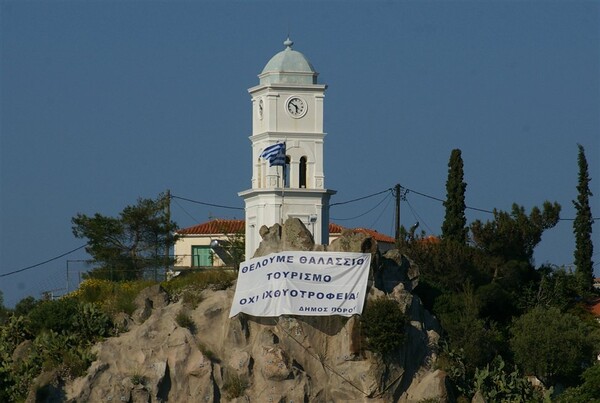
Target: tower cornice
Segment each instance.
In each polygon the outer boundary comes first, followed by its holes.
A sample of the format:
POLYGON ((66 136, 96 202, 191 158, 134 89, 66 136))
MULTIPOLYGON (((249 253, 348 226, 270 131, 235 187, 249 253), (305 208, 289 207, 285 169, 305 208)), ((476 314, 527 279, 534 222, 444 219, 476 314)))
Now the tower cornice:
POLYGON ((283 91, 297 91, 301 90, 306 91, 324 91, 328 88, 326 84, 289 84, 273 83, 271 84, 260 84, 256 86, 249 88, 248 91, 251 94, 264 90, 283 91))
POLYGON ((296 139, 304 139, 302 138, 310 139, 314 139, 321 140, 325 137, 327 133, 320 133, 310 132, 312 133, 304 132, 284 132, 286 133, 278 132, 262 132, 248 137, 252 141, 258 142, 262 140, 278 140, 283 137, 289 138, 292 137, 296 139))

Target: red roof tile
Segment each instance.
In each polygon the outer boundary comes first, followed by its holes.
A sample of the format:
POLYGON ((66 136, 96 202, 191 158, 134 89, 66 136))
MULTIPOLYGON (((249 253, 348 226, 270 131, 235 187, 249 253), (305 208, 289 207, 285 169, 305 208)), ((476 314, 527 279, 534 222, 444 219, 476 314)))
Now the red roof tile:
POLYGON ((334 223, 329 223, 329 233, 332 234, 340 234, 345 230, 347 230, 347 228, 346 228, 334 223))
POLYGON ((363 228, 357 228, 349 229, 334 223, 329 223, 329 230, 330 234, 341 234, 344 230, 349 230, 353 232, 361 232, 369 235, 378 242, 389 243, 395 244, 395 240, 394 238, 371 229, 363 228))
POLYGON ((225 219, 216 219, 190 227, 177 230, 177 234, 188 235, 198 235, 221 234, 226 234, 245 233, 245 220, 225 219))
POLYGON ((371 229, 363 228, 356 228, 352 230, 355 232, 361 232, 365 233, 369 235, 378 242, 386 243, 390 243, 394 244, 395 243, 395 239, 394 238, 371 229))
POLYGON ((594 316, 599 317, 600 317, 600 299, 597 300, 593 302, 595 303, 588 305, 588 307, 587 307, 590 313, 591 312, 594 316))

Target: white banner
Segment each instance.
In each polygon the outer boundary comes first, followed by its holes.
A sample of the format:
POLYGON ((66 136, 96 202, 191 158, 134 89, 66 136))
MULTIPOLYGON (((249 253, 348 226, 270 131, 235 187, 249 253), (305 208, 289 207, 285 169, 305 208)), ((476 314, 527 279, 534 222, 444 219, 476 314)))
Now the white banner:
POLYGON ((366 291, 371 257, 369 253, 337 252, 313 252, 287 251, 247 260, 240 265, 235 294, 230 313, 230 318, 241 312, 260 317, 269 317, 287 314, 323 316, 336 315, 349 316, 362 313, 366 291))

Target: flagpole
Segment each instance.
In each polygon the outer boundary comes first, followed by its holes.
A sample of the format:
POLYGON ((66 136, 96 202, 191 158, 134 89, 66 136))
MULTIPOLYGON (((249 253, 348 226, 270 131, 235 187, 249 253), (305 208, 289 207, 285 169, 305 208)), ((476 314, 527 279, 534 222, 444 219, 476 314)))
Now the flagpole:
POLYGON ((264 158, 269 161, 269 167, 276 166, 283 166, 283 173, 281 177, 279 169, 276 170, 277 174, 277 185, 281 187, 282 191, 281 195, 280 216, 280 223, 283 224, 283 219, 285 196, 286 174, 287 171, 286 166, 286 143, 282 142, 266 147, 260 155, 260 157, 264 158))
MULTIPOLYGON (((282 226, 284 222, 283 217, 284 210, 285 196, 286 175, 287 168, 286 159, 284 156, 284 163, 282 166, 283 177, 282 186, 282 199, 281 203, 280 222, 282 226)), ((286 149, 285 147, 283 148, 286 149)), ((285 145, 285 141, 284 144, 285 145)))

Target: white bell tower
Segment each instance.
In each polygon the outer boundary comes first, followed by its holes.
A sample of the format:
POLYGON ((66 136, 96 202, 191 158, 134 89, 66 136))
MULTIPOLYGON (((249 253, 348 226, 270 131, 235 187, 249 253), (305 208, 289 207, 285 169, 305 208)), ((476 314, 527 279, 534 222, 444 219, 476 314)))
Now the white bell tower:
POLYGON ((246 244, 245 251, 247 259, 252 258, 261 240, 259 230, 263 225, 270 226, 276 223, 282 223, 288 218, 299 218, 312 233, 316 244, 329 244, 329 199, 336 191, 325 189, 323 161, 323 145, 325 134, 323 130, 323 104, 326 85, 317 83, 317 73, 304 55, 292 49, 293 42, 288 39, 284 42, 285 49, 271 58, 259 76, 259 85, 248 89, 252 99, 252 133, 250 137, 252 148, 252 188, 238 193, 245 200, 246 244), (269 161, 261 157, 264 148, 279 143, 286 143, 286 166, 269 166, 269 161))

